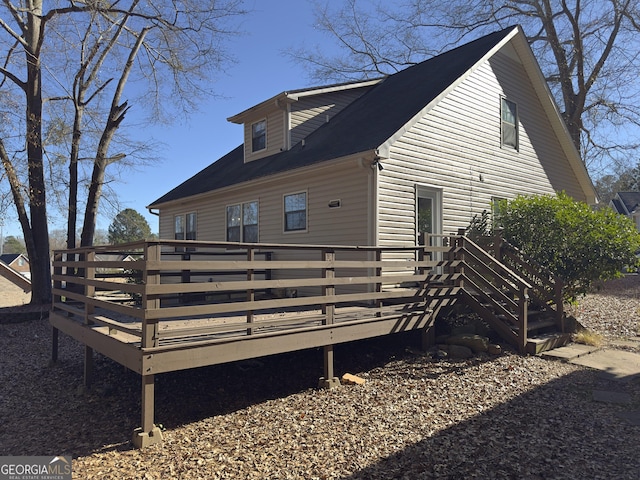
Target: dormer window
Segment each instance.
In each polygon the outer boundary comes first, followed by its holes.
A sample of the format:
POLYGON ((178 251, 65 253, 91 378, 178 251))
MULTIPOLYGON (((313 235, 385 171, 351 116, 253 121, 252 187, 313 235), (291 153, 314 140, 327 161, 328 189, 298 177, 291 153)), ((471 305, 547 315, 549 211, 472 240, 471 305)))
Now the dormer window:
POLYGON ((252 124, 252 152, 255 152, 266 149, 266 120, 262 120, 252 124))

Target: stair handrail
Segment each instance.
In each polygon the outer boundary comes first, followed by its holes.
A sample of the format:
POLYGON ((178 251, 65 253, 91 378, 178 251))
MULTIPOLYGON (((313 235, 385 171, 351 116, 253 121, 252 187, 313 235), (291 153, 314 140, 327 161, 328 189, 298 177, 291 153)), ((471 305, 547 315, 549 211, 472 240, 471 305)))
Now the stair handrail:
POLYGON ((547 267, 541 264, 528 254, 506 240, 502 235, 502 229, 496 229, 494 237, 494 251, 501 261, 504 261, 505 253, 510 253, 507 258, 514 262, 541 284, 538 289, 535 281, 532 282, 532 290, 533 294, 532 299, 538 306, 555 312, 555 322, 562 332, 565 332, 564 315, 564 304, 563 295, 564 283, 562 279, 547 267), (555 304, 555 309, 551 308, 550 303, 555 304))
MULTIPOLYGON (((514 342, 522 354, 526 351, 528 318, 529 290, 533 287, 530 283, 516 272, 465 235, 463 229, 459 233, 458 247, 460 247, 456 254, 457 258, 461 261, 461 269, 463 273, 463 280, 462 287, 468 297, 473 298, 470 292, 465 289, 464 279, 474 282, 469 276, 465 274, 465 269, 468 268, 476 273, 478 278, 486 284, 491 285, 496 292, 505 287, 512 291, 517 291, 518 300, 513 302, 513 310, 509 315, 517 324, 517 334, 509 334, 510 341, 514 342), (470 255, 488 271, 492 272, 491 279, 478 273, 465 258, 466 254, 470 255)), ((482 291, 478 291, 484 300, 490 304, 491 308, 504 311, 505 306, 501 305, 496 299, 482 291)), ((504 322, 498 316, 492 315, 489 319, 493 318, 496 323, 504 322)))
POLYGON ((489 259, 489 262, 496 264, 500 269, 502 271, 520 287, 530 289, 534 287, 528 281, 518 274, 499 259, 489 253, 483 248, 467 236, 462 236, 464 243, 469 244, 478 252, 480 252, 483 258, 478 258, 478 259, 487 263, 484 259, 489 259))

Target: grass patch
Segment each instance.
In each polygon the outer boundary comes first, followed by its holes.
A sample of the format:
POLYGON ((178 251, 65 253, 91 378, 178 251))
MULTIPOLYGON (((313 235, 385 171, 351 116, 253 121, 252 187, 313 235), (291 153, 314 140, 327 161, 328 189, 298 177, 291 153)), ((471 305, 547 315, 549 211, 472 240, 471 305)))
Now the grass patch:
POLYGON ((578 332, 574 335, 574 342, 587 345, 594 346, 600 346, 604 343, 604 338, 601 334, 585 329, 578 332))

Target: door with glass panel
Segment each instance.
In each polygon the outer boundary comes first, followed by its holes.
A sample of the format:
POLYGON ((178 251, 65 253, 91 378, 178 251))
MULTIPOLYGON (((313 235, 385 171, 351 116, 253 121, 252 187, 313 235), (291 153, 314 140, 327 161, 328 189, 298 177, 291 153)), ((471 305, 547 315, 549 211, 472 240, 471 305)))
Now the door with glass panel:
MULTIPOLYGON (((421 186, 416 186, 416 242, 420 241, 422 233, 427 234, 427 239, 430 245, 435 246, 443 245, 441 236, 442 232, 442 190, 421 186)), ((436 261, 440 260, 442 254, 436 253, 431 258, 436 261)))

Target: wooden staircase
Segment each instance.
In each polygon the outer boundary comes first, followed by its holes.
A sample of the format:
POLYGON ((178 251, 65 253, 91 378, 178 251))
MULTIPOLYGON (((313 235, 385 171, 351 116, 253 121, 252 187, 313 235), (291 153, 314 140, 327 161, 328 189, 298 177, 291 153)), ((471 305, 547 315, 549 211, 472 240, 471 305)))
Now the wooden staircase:
POLYGON ((492 327, 503 339, 512 345, 522 354, 535 354, 561 346, 569 342, 572 329, 563 312, 562 281, 552 273, 498 237, 482 238, 482 246, 462 234, 452 238, 450 247, 443 262, 448 274, 441 276, 451 288, 458 288, 458 299, 470 308, 492 327))

